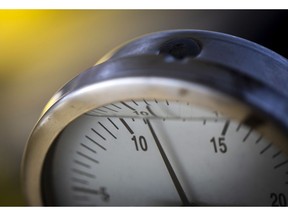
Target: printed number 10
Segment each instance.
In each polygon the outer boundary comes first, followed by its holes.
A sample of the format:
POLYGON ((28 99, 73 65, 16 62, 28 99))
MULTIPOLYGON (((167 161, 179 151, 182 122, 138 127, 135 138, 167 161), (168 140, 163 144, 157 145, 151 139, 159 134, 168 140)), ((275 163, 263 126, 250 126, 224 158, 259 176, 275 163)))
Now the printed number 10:
POLYGON ((143 151, 147 151, 148 149, 147 141, 146 140, 144 136, 139 136, 138 140, 136 137, 137 136, 134 136, 130 139, 133 140, 135 145, 136 151, 142 150, 143 151))

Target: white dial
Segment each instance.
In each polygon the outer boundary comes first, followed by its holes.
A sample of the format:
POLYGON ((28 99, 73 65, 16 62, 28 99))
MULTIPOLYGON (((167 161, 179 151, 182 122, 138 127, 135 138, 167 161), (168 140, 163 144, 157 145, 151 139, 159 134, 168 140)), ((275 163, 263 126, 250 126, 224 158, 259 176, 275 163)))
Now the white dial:
POLYGON ((214 110, 210 111, 201 109, 184 102, 165 100, 132 100, 118 102, 101 107, 82 115, 67 126, 54 143, 55 146, 51 158, 48 172, 52 172, 52 178, 47 190, 51 190, 54 195, 53 205, 102 205, 107 206, 154 205, 158 206, 169 205, 287 205, 288 169, 288 157, 253 128, 248 127, 239 122, 233 121, 214 110))

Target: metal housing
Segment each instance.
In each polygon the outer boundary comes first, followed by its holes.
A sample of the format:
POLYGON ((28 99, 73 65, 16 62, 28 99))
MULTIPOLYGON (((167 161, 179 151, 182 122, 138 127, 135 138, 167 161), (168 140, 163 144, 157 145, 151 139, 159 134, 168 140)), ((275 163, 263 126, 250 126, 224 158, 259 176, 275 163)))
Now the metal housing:
POLYGON ((232 118, 254 126, 272 140, 281 144, 280 148, 287 152, 288 118, 287 114, 288 106, 288 63, 286 59, 267 49, 246 40, 223 34, 204 31, 188 30, 176 30, 151 34, 135 40, 109 53, 94 66, 78 76, 67 84, 53 96, 46 106, 28 141, 23 159, 22 170, 23 185, 29 204, 34 205, 43 205, 41 186, 41 173, 46 155, 54 140, 69 123, 81 115, 93 109, 113 102, 134 99, 165 99, 186 101, 205 108, 218 110, 232 118), (183 43, 184 49, 193 48, 186 41, 193 41, 197 46, 193 52, 182 51, 181 58, 172 52, 166 52, 168 46, 183 43))

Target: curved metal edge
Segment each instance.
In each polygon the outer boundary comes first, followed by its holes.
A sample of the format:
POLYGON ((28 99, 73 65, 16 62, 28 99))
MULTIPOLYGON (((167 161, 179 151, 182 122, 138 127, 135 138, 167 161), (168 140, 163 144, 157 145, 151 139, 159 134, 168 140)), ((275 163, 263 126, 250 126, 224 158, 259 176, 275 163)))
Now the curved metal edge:
MULTIPOLYGON (((156 78, 138 77, 136 78, 127 78, 111 80, 85 87, 63 98, 59 101, 49 110, 45 114, 36 126, 28 142, 25 152, 25 157, 23 161, 22 168, 23 185, 25 189, 25 193, 28 199, 28 204, 38 206, 43 204, 41 197, 41 170, 47 153, 54 140, 63 129, 68 124, 82 114, 92 109, 120 100, 143 99, 164 99, 185 101, 198 106, 220 111, 235 120, 242 121, 253 113, 246 105, 228 96, 202 85, 189 83, 191 82, 162 78, 156 78)), ((276 135, 280 132, 275 131, 272 126, 265 125, 262 129, 267 132, 272 131, 272 136, 276 135)))
POLYGON ((206 62, 221 65, 240 72, 244 75, 251 77, 264 83, 284 95, 288 96, 288 60, 275 52, 253 42, 234 36, 222 33, 199 30, 187 30, 174 30, 166 31, 150 34, 132 41, 109 54, 110 58, 105 59, 109 61, 125 57, 148 55, 158 55, 162 44, 172 39, 179 38, 191 38, 197 41, 201 46, 202 51, 195 59, 206 62))
MULTIPOLYGON (((237 72, 239 76, 243 75, 259 81, 282 94, 288 97, 288 60, 272 51, 264 47, 257 44, 241 38, 221 33, 198 30, 170 30, 146 35, 120 46, 105 57, 105 60, 101 60, 101 64, 94 66, 78 76, 69 83, 69 89, 65 86, 52 98, 48 105, 53 103, 58 100, 69 91, 84 85, 81 80, 85 76, 92 73, 97 74, 102 68, 113 67, 119 67, 122 61, 129 59, 138 61, 137 58, 152 57, 160 64, 167 65, 171 65, 163 55, 159 55, 159 51, 162 44, 172 39, 179 38, 193 38, 201 44, 201 52, 196 58, 188 58, 178 62, 182 63, 181 69, 192 67, 191 62, 196 61, 228 68, 237 72)), ((145 64, 140 66, 145 68, 145 64)), ((127 67, 129 70, 129 61, 127 67)))
POLYGON ((109 52, 100 59, 96 64, 102 63, 112 59, 138 55, 154 55, 159 53, 159 47, 164 43, 172 39, 179 38, 192 38, 199 42, 203 44, 202 40, 206 41, 204 43, 208 40, 212 42, 217 43, 217 41, 221 41, 229 44, 233 44, 244 47, 248 50, 253 50, 257 52, 283 62, 287 64, 287 59, 275 52, 265 47, 251 41, 232 35, 224 33, 206 30, 190 29, 174 29, 170 30, 155 32, 143 35, 128 41, 120 45, 109 52))
MULTIPOLYGON (((236 97, 240 100, 255 106, 259 110, 265 111, 267 115, 271 115, 280 122, 285 122, 287 131, 288 127, 288 117, 286 113, 288 109, 288 95, 284 95, 267 84, 267 83, 255 78, 240 71, 232 69, 223 65, 219 65, 209 62, 203 61, 196 59, 188 59, 181 61, 168 61, 162 56, 149 56, 136 56, 127 58, 117 59, 94 67, 80 75, 70 82, 63 88, 52 98, 44 109, 44 113, 56 102, 67 95, 84 87, 110 80, 128 77, 163 77, 201 83, 205 85, 218 90, 232 97, 236 97)), ((257 72, 259 70, 253 69, 257 72)), ((261 74, 257 76, 261 77, 261 74)))

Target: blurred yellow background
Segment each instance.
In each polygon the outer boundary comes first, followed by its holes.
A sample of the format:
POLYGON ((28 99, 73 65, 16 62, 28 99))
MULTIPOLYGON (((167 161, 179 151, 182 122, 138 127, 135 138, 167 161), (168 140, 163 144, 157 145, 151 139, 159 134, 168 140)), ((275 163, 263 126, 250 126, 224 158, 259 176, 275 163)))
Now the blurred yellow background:
POLYGON ((224 32, 245 38, 259 43, 287 57, 288 56, 287 27, 288 15, 286 11, 247 11, 191 10, 62 10, 0 10, 0 97, 1 101, 0 124, 0 206, 19 206, 26 205, 21 189, 20 178, 20 163, 26 141, 43 108, 49 99, 58 89, 75 76, 90 67, 106 53, 123 42, 148 33, 171 29, 201 29, 224 32))

